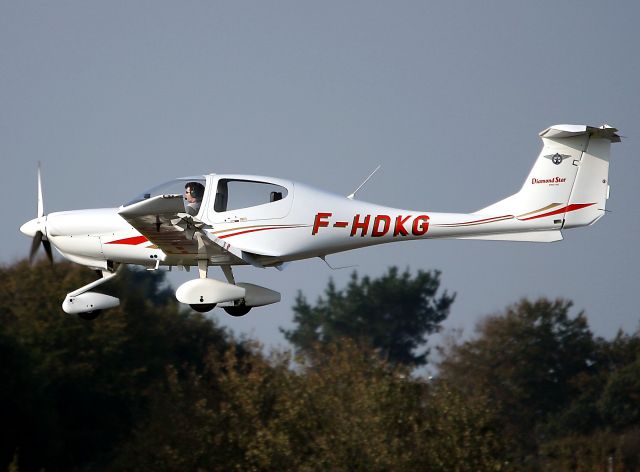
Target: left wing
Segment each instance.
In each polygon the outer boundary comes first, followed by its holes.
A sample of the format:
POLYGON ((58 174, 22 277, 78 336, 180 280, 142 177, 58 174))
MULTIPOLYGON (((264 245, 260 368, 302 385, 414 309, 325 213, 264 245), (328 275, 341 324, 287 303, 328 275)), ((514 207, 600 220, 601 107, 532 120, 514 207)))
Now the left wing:
POLYGON ((153 244, 163 251, 167 256, 178 260, 191 259, 207 259, 215 265, 230 265, 247 264, 259 267, 265 267, 257 260, 257 256, 241 250, 207 232, 211 226, 184 212, 184 205, 182 195, 159 195, 122 208, 118 213, 122 217, 153 244))

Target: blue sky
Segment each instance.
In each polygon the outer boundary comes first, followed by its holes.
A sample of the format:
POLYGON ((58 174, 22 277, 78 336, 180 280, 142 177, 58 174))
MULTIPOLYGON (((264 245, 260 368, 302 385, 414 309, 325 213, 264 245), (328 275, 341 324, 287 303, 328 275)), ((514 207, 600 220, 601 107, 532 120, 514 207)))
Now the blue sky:
MULTIPOLYGON (((639 5, 630 1, 608 5, 596 1, 534 2, 203 2, 142 1, 138 2, 0 2, 0 180, 4 197, 1 261, 8 264, 27 254, 30 241, 18 232, 20 224, 36 215, 35 167, 39 159, 43 164, 46 211, 117 206, 148 187, 176 176, 231 172, 285 177, 347 195, 380 163, 383 167, 358 195, 361 199, 401 208, 436 211, 473 211, 517 191, 541 148, 538 132, 554 123, 612 124, 628 139, 614 146, 610 178, 612 190, 606 217, 593 227, 565 232, 565 241, 552 244, 507 243, 476 241, 421 241, 370 248, 330 257, 333 266, 357 264, 359 273, 378 276, 391 266, 441 270, 443 287, 459 294, 446 326, 472 332, 476 320, 524 297, 562 297, 574 300, 576 311, 584 309, 595 334, 610 337, 620 328, 631 332, 639 327, 636 294, 640 282, 638 155, 640 112, 639 5)), ((235 320, 216 310, 211 314, 236 332, 259 338, 268 345, 286 345, 277 327, 290 327, 293 301, 298 289, 314 300, 332 276, 340 287, 349 278, 349 271, 331 271, 322 261, 312 260, 290 265, 284 272, 240 268, 238 280, 261 284, 283 293, 283 302, 235 320)), ((171 279, 174 283, 187 279, 184 273, 171 279)))

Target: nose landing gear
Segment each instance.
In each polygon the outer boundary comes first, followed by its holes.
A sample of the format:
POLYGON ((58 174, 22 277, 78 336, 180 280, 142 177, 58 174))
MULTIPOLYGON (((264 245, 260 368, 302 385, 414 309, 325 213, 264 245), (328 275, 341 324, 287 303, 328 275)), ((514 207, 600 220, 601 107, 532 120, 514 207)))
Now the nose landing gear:
POLYGON ((79 317, 84 320, 91 321, 96 319, 101 315, 103 310, 96 310, 88 312, 82 312, 78 313, 79 317))

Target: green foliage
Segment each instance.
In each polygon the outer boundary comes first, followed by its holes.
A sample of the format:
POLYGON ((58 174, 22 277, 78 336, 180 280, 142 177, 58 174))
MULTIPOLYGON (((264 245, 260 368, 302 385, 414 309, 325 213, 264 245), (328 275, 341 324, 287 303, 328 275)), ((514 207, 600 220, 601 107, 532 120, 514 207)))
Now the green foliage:
POLYGON ((607 421, 613 428, 622 429, 640 424, 640 358, 632 363, 611 374, 605 387, 600 403, 600 407, 603 415, 607 421))
POLYGON ((337 290, 332 280, 325 289, 325 297, 320 297, 315 305, 310 304, 300 292, 293 308, 296 328, 292 330, 282 330, 286 339, 302 352, 310 352, 316 343, 331 344, 344 337, 352 339, 363 345, 377 349, 381 356, 393 363, 417 366, 426 364, 428 351, 416 353, 426 342, 426 336, 438 331, 442 322, 446 319, 456 295, 449 296, 446 291, 438 296, 440 285, 440 273, 436 271, 419 271, 413 278, 408 270, 399 275, 397 267, 391 267, 386 274, 374 280, 368 277, 359 278, 355 271, 352 275, 351 280, 345 290, 337 290))
POLYGON ((440 364, 441 376, 471 394, 479 391, 488 398, 501 420, 507 434, 519 442, 519 446, 525 451, 536 450, 535 427, 541 419, 562 411, 568 405, 571 398, 581 392, 574 383, 580 374, 591 371, 595 356, 595 344, 582 312, 573 318, 569 317, 570 302, 560 300, 552 301, 542 299, 535 302, 524 300, 508 308, 503 315, 488 317, 477 327, 478 335, 475 339, 450 347, 440 364))
MULTIPOLYGON (((471 340, 452 344, 442 351, 442 359, 439 366, 441 377, 468 395, 487 399, 491 412, 509 440, 508 448, 511 462, 522 470, 601 470, 613 455, 618 464, 636 463, 635 456, 624 451, 637 435, 628 433, 640 425, 639 341, 637 336, 626 336, 621 333, 611 342, 593 338, 583 313, 569 317, 571 305, 569 301, 540 299, 534 302, 524 300, 506 309, 504 313, 485 318, 477 327, 476 336, 471 340)), ((636 470, 625 466, 621 470, 636 470)))
POLYGON ((377 281, 355 276, 343 292, 330 285, 325 298, 312 308, 301 296, 295 314, 307 313, 306 321, 288 335, 307 337, 299 358, 292 360, 289 352, 265 355, 261 346, 237 342, 204 316, 180 310, 161 273, 126 271, 106 286, 123 304, 92 323, 62 313, 59 305, 66 293, 96 278, 88 271, 68 264, 28 266, 20 262, 0 271, 0 468, 15 470, 395 470, 465 471, 539 470, 630 471, 640 468, 640 336, 620 334, 613 340, 594 339, 582 313, 569 317, 570 301, 524 300, 479 324, 475 338, 453 344, 442 351, 439 377, 429 380, 412 376, 419 336, 385 348, 383 326, 398 333, 419 326, 402 319, 408 312, 393 311, 411 294, 422 293, 423 334, 437 329, 454 297, 436 296, 440 281, 437 273, 400 274, 394 269, 377 281))
POLYGON ((116 469, 149 470, 367 470, 404 470, 461 471, 502 470, 502 446, 485 405, 470 402, 444 385, 432 385, 410 377, 406 368, 394 367, 349 341, 323 347, 313 354, 313 362, 304 359, 296 371, 291 368, 289 356, 284 354, 264 358, 256 348, 251 355, 240 358, 231 350, 222 359, 209 355, 204 374, 191 373, 183 381, 170 369, 165 387, 148 421, 124 447, 122 454, 115 464, 116 469))
POLYGON ((3 422, 0 464, 7 464, 18 449, 21 470, 32 470, 45 465, 49 468, 68 468, 72 465, 107 461, 115 444, 128 434, 137 415, 144 414, 156 383, 164 379, 166 365, 174 365, 179 369, 188 362, 195 367, 209 349, 225 350, 228 343, 226 334, 202 316, 181 312, 172 298, 168 298, 162 274, 126 271, 110 285, 110 290, 122 298, 122 305, 90 323, 62 312, 60 305, 66 293, 95 279, 94 273, 70 264, 56 264, 53 269, 46 264, 30 267, 24 262, 0 269, 0 350, 2 354, 0 406, 3 422))
POLYGON ((548 470, 598 472, 608 470, 619 472, 626 471, 637 471, 640 467, 640 429, 634 429, 622 434, 616 434, 609 432, 597 432, 587 436, 566 436, 548 442, 542 445, 540 455, 540 469, 548 470))

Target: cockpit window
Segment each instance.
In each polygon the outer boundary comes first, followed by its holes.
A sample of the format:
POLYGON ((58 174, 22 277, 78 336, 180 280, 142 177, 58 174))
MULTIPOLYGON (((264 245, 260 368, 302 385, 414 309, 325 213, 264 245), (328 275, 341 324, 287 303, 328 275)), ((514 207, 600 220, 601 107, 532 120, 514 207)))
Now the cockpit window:
POLYGON ((286 198, 288 192, 286 188, 272 183, 246 180, 228 179, 220 179, 218 183, 214 204, 214 209, 217 213, 256 206, 273 202, 286 198))
POLYGON ((185 212, 194 215, 198 213, 204 194, 206 183, 206 179, 201 175, 196 177, 187 177, 175 179, 152 187, 125 204, 126 206, 160 195, 177 195, 182 196, 185 204, 185 212))

